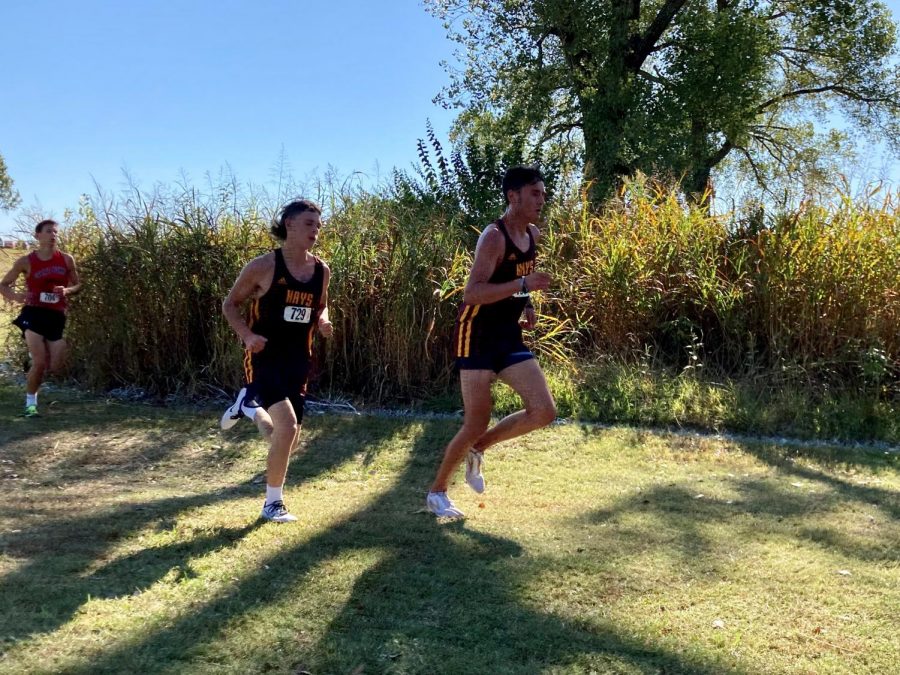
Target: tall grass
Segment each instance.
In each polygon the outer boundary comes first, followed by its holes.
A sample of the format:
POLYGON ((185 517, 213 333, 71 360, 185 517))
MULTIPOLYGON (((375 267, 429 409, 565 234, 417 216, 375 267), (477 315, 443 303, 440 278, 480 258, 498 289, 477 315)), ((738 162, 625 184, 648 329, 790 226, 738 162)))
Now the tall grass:
POLYGON ((649 346, 667 363, 687 367, 703 362, 735 375, 770 368, 794 369, 820 378, 837 377, 844 382, 897 382, 900 347, 900 219, 896 197, 887 195, 879 209, 842 198, 823 203, 804 203, 796 212, 777 215, 767 224, 737 221, 732 215, 714 216, 701 207, 683 204, 676 192, 641 178, 627 186, 618 199, 600 214, 591 214, 574 202, 551 214, 544 263, 559 280, 549 298, 549 312, 578 328, 575 334, 578 355, 641 356, 649 346))
MULTIPOLYGON (((896 406, 900 398, 900 217, 896 196, 887 195, 878 208, 836 195, 766 219, 743 220, 684 203, 676 191, 639 176, 600 212, 592 212, 580 197, 558 200, 549 210, 538 264, 555 278, 552 289, 536 299, 542 320, 532 344, 555 373, 570 373, 561 388, 577 387, 582 410, 594 410, 601 385, 583 373, 608 373, 610 364, 704 382, 729 377, 751 382, 770 393, 789 386, 824 395, 858 396, 896 406)), ((70 327, 75 375, 94 388, 134 385, 158 395, 203 393, 206 388, 233 388, 240 383, 240 344, 221 317, 220 303, 244 263, 277 244, 267 236, 268 216, 276 205, 214 191, 211 197, 186 189, 151 198, 132 195, 96 212, 87 207, 66 233, 66 245, 80 263, 86 289, 74 304, 70 327)), ((330 306, 336 337, 317 343, 313 387, 378 403, 420 399, 449 391, 454 383, 449 337, 478 233, 467 214, 449 200, 407 190, 397 183, 377 191, 349 190, 327 182, 312 195, 325 205, 326 217, 318 252, 333 267, 330 306)))
POLYGON ((353 198, 343 196, 334 205, 323 235, 322 252, 334 271, 330 292, 330 312, 336 328, 334 339, 327 343, 319 342, 324 382, 336 390, 356 393, 375 401, 425 396, 448 383, 452 373, 450 357, 450 333, 470 257, 460 237, 460 225, 437 205, 430 206, 381 195, 361 194, 353 198))
POLYGON ((99 388, 136 387, 157 395, 179 394, 196 395, 211 386, 218 388, 236 382, 241 346, 221 317, 220 304, 244 263, 268 249, 269 243, 262 217, 254 207, 239 212, 205 200, 194 191, 188 190, 167 199, 148 202, 142 199, 119 204, 99 215, 86 208, 77 223, 66 231, 66 245, 78 261, 84 289, 75 301, 67 332, 73 347, 72 370, 87 385, 99 388))

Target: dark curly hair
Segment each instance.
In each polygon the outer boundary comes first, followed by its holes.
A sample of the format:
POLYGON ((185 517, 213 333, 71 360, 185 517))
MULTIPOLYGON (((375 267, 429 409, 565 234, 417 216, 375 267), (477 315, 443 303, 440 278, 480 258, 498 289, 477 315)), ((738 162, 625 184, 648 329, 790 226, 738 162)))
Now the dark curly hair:
POLYGON ((322 212, 320 207, 310 200, 304 199, 298 199, 286 204, 280 211, 278 216, 273 223, 270 231, 273 236, 278 239, 283 241, 287 238, 286 225, 287 220, 306 211, 313 211, 321 216, 322 212))
POLYGON ((526 186, 533 185, 539 182, 543 182, 544 178, 540 170, 532 166, 515 166, 509 168, 505 173, 502 180, 502 189, 503 195, 507 203, 509 203, 508 190, 518 190, 526 186))

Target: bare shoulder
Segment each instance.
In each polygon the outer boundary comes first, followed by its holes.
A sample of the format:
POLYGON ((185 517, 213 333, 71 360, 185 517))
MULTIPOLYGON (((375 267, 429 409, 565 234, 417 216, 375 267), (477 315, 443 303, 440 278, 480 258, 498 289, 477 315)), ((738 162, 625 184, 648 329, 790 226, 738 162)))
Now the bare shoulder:
POLYGON ((69 268, 75 267, 75 261, 74 257, 70 254, 63 252, 63 256, 66 264, 69 268))
POLYGON ((13 270, 18 271, 28 271, 30 267, 30 254, 26 254, 16 259, 13 265, 13 270))
POLYGON ((253 259, 244 266, 243 274, 250 276, 256 276, 263 275, 267 273, 271 273, 275 266, 275 253, 272 251, 259 256, 253 259))
POLYGON ((529 224, 529 228, 534 239, 536 240, 540 238, 541 234, 540 230, 537 226, 533 224, 529 224))
POLYGON ((481 233, 478 243, 479 247, 493 249, 499 247, 503 247, 505 243, 503 235, 496 223, 491 223, 481 233))

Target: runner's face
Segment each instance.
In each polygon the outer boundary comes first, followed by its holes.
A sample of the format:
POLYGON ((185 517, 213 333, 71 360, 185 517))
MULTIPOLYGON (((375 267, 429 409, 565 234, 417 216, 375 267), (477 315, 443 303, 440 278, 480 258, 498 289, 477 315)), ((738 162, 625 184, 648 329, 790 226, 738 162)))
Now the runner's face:
POLYGON ((321 227, 320 215, 312 211, 305 211, 288 219, 286 222, 288 232, 295 231, 293 236, 305 244, 310 248, 316 243, 319 231, 321 227))
POLYGON ((522 187, 521 189, 509 192, 510 198, 510 203, 516 211, 533 222, 537 221, 539 218, 546 199, 546 194, 544 182, 540 181, 534 184, 522 187))
POLYGON ((55 246, 58 239, 58 227, 55 225, 45 225, 41 230, 35 234, 35 237, 41 246, 55 246))

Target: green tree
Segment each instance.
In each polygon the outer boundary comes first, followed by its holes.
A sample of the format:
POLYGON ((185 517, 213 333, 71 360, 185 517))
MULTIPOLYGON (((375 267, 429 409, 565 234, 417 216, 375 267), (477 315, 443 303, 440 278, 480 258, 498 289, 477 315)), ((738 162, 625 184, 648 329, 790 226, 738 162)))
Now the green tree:
POLYGON ((446 105, 462 107, 456 133, 483 134, 514 127, 535 145, 578 146, 585 177, 593 182, 595 199, 603 199, 622 177, 641 171, 681 178, 687 193, 701 193, 713 172, 726 158, 739 159, 761 185, 774 175, 783 175, 824 150, 815 146, 824 136, 811 132, 813 121, 825 122, 836 109, 867 135, 887 140, 895 152, 900 146, 900 70, 897 66, 896 26, 881 2, 857 0, 426 0, 429 10, 444 21, 450 36, 461 45, 462 70, 451 70, 451 83, 437 99, 446 105))
POLYGON ((21 198, 13 186, 13 182, 8 173, 6 165, 2 155, 0 155, 0 210, 7 211, 15 207, 21 202, 21 198))

